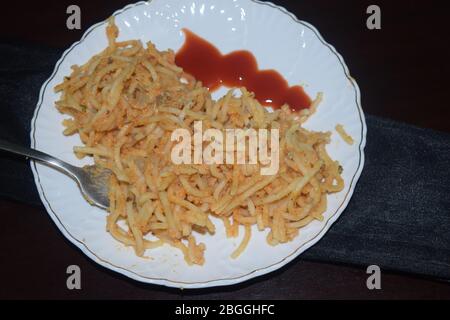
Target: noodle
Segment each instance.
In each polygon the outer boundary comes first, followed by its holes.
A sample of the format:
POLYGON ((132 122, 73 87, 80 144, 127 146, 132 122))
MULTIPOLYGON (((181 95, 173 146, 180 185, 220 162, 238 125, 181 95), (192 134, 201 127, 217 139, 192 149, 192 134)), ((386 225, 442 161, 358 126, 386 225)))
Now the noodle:
MULTIPOLYGON (((174 51, 158 51, 151 42, 145 48, 139 40, 117 42, 118 30, 112 17, 107 27, 108 47, 81 66, 73 66, 71 75, 54 89, 62 94, 55 107, 70 118, 63 121, 65 135, 79 134, 83 145, 73 148, 78 157, 92 156, 97 164, 113 172, 109 186, 109 213, 105 227, 116 240, 133 248, 138 256, 143 256, 146 251, 166 243, 181 250, 188 264, 204 264, 205 244, 195 242, 195 235, 199 233, 215 234, 215 227, 210 218, 216 217, 222 220, 228 237, 238 237, 240 224, 245 230, 243 240, 231 256, 236 259, 246 248, 250 240, 253 225, 259 231, 270 229, 267 241, 272 245, 291 241, 305 225, 315 220, 321 220, 326 209, 327 194, 340 191, 344 186, 340 173, 341 167, 328 156, 324 146, 330 141, 330 133, 310 132, 300 125, 313 113, 322 98, 320 93, 309 110, 294 112, 286 105, 272 113, 262 107, 251 92, 242 87, 238 98, 232 89, 222 98, 217 101, 212 100, 209 90, 174 64, 174 51), (279 129, 279 173, 267 176, 259 175, 261 164, 173 164, 170 155, 175 142, 171 141, 171 133, 178 128, 184 128, 193 134, 195 121, 203 120, 203 126, 223 131, 230 128, 243 129, 279 129), (146 240, 147 235, 157 237, 156 241, 146 240), (126 222, 127 230, 119 226, 119 222, 126 222)), ((237 150, 227 155, 237 159, 237 150)))
POLYGON ((335 127, 335 129, 341 137, 347 144, 352 145, 353 145, 354 141, 352 137, 349 135, 348 135, 343 126, 344 125, 338 124, 335 127))

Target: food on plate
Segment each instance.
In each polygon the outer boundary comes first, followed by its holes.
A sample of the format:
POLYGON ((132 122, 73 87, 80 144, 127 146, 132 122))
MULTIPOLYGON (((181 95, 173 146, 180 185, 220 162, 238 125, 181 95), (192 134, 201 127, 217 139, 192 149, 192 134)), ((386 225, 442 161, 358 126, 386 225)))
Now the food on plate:
POLYGON ((353 145, 354 141, 352 137, 348 134, 342 124, 337 124, 335 127, 335 129, 343 140, 348 144, 351 145, 353 145))
POLYGON ((208 89, 176 64, 173 50, 158 51, 153 43, 149 42, 144 46, 139 40, 117 41, 118 29, 111 18, 107 27, 108 47, 84 64, 72 66, 72 73, 54 89, 61 94, 56 106, 60 112, 71 117, 63 121, 65 135, 79 134, 83 145, 73 148, 78 157, 92 156, 96 164, 113 171, 109 186, 110 207, 105 228, 115 239, 128 246, 132 246, 138 256, 143 256, 146 250, 168 244, 181 250, 187 263, 203 265, 205 245, 196 240, 196 233, 215 235, 215 222, 223 222, 228 237, 238 237, 240 225, 244 231, 243 241, 230 256, 237 258, 248 245, 252 231, 270 229, 266 241, 271 245, 285 243, 295 238, 303 227, 315 220, 322 220, 327 206, 327 194, 342 191, 344 184, 339 163, 330 158, 325 148, 330 140, 330 132, 312 132, 301 125, 313 112, 322 98, 320 93, 309 108, 294 113, 287 104, 272 113, 263 107, 247 89, 231 90, 219 100, 213 100, 208 89), (171 138, 174 130, 182 128, 194 134, 194 126, 200 120, 205 130, 211 128, 223 131, 231 128, 250 129, 277 129, 279 133, 279 167, 275 175, 262 175, 260 169, 265 165, 260 163, 232 164, 175 164, 171 157, 172 148, 178 143, 171 138))

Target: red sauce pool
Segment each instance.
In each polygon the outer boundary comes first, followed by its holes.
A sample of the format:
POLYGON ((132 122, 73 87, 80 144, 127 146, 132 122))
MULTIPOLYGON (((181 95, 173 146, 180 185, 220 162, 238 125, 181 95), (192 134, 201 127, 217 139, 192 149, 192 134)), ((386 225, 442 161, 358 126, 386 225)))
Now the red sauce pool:
POLYGON ((212 44, 187 29, 183 29, 185 36, 185 42, 182 47, 176 54, 175 60, 176 64, 184 69, 184 71, 192 75, 211 91, 218 89, 222 85, 229 87, 246 87, 249 91, 254 92, 257 100, 263 105, 278 108, 286 103, 294 110, 299 110, 307 108, 311 105, 311 100, 300 85, 289 87, 288 83, 276 70, 259 70, 256 59, 251 52, 242 50, 232 52, 228 54, 224 55, 212 44))

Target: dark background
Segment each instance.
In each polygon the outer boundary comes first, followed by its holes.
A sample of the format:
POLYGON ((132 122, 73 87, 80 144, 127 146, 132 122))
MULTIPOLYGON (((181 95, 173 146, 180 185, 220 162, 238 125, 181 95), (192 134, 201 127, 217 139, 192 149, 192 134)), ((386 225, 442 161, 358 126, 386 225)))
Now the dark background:
MULTIPOLYGON (((50 220, 43 207, 35 207, 0 198, 0 214, 8 216, 7 224, 3 224, 0 239, 0 298, 72 298, 203 299, 208 298, 243 299, 352 298, 375 299, 431 299, 450 298, 450 285, 445 282, 383 271, 382 290, 367 290, 365 268, 312 262, 299 258, 274 273, 235 286, 202 290, 181 290, 141 284, 105 269, 92 262, 66 240, 50 220), (73 264, 79 265, 82 271, 82 290, 69 291, 66 287, 66 267, 73 264)), ((340 52, 361 89, 363 110, 367 113, 438 130, 450 132, 450 112, 447 86, 450 63, 449 29, 447 25, 447 11, 442 1, 364 1, 310 0, 288 1, 272 0, 295 14, 298 18, 314 25, 328 42, 340 52), (370 31, 366 27, 366 8, 372 4, 380 5, 382 13, 382 29, 370 31)), ((110 0, 92 1, 82 0, 40 1, 10 1, 0 9, 0 42, 36 45, 64 49, 79 39, 89 26, 106 18, 114 11, 126 5, 129 1, 110 0), (82 8, 82 30, 69 31, 66 27, 66 7, 74 3, 82 8)))

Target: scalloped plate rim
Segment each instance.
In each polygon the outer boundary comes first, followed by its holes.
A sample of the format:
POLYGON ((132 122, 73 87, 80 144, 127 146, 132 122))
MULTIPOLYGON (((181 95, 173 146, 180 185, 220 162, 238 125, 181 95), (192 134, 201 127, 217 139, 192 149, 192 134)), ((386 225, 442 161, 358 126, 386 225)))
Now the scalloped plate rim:
MULTIPOLYGON (((343 58, 332 45, 325 41, 320 33, 314 26, 307 22, 300 20, 292 13, 283 7, 269 2, 264 2, 256 0, 246 0, 261 5, 266 5, 278 10, 292 18, 294 22, 302 25, 310 29, 317 37, 320 42, 327 47, 335 54, 343 68, 346 76, 351 83, 355 91, 355 98, 361 123, 361 140, 359 146, 359 162, 358 167, 350 183, 350 187, 344 199, 336 211, 327 221, 321 230, 312 239, 296 248, 292 253, 288 255, 278 262, 266 267, 254 270, 238 277, 197 282, 185 282, 161 278, 155 278, 142 276, 129 269, 117 266, 108 261, 101 259, 84 243, 70 234, 58 217, 57 213, 53 210, 40 183, 40 178, 35 162, 31 160, 30 164, 39 195, 47 212, 55 224, 67 239, 92 260, 103 267, 140 282, 178 288, 199 288, 223 286, 237 284, 248 280, 271 272, 284 266, 296 258, 302 253, 318 242, 340 216, 347 206, 349 201, 353 194, 355 187, 363 169, 365 160, 364 149, 366 142, 366 138, 367 128, 363 111, 361 105, 361 96, 359 87, 355 80, 351 75, 343 58)), ((31 143, 31 147, 35 147, 36 141, 34 134, 36 129, 35 124, 42 103, 45 90, 47 86, 57 72, 60 65, 64 60, 67 54, 87 37, 91 31, 104 24, 104 20, 93 25, 87 29, 79 41, 74 42, 69 48, 65 50, 60 58, 56 63, 51 75, 43 84, 40 90, 38 102, 31 121, 30 139, 31 143)), ((140 1, 128 5, 114 12, 114 16, 121 14, 131 8, 145 4, 150 5, 152 1, 140 1)))

